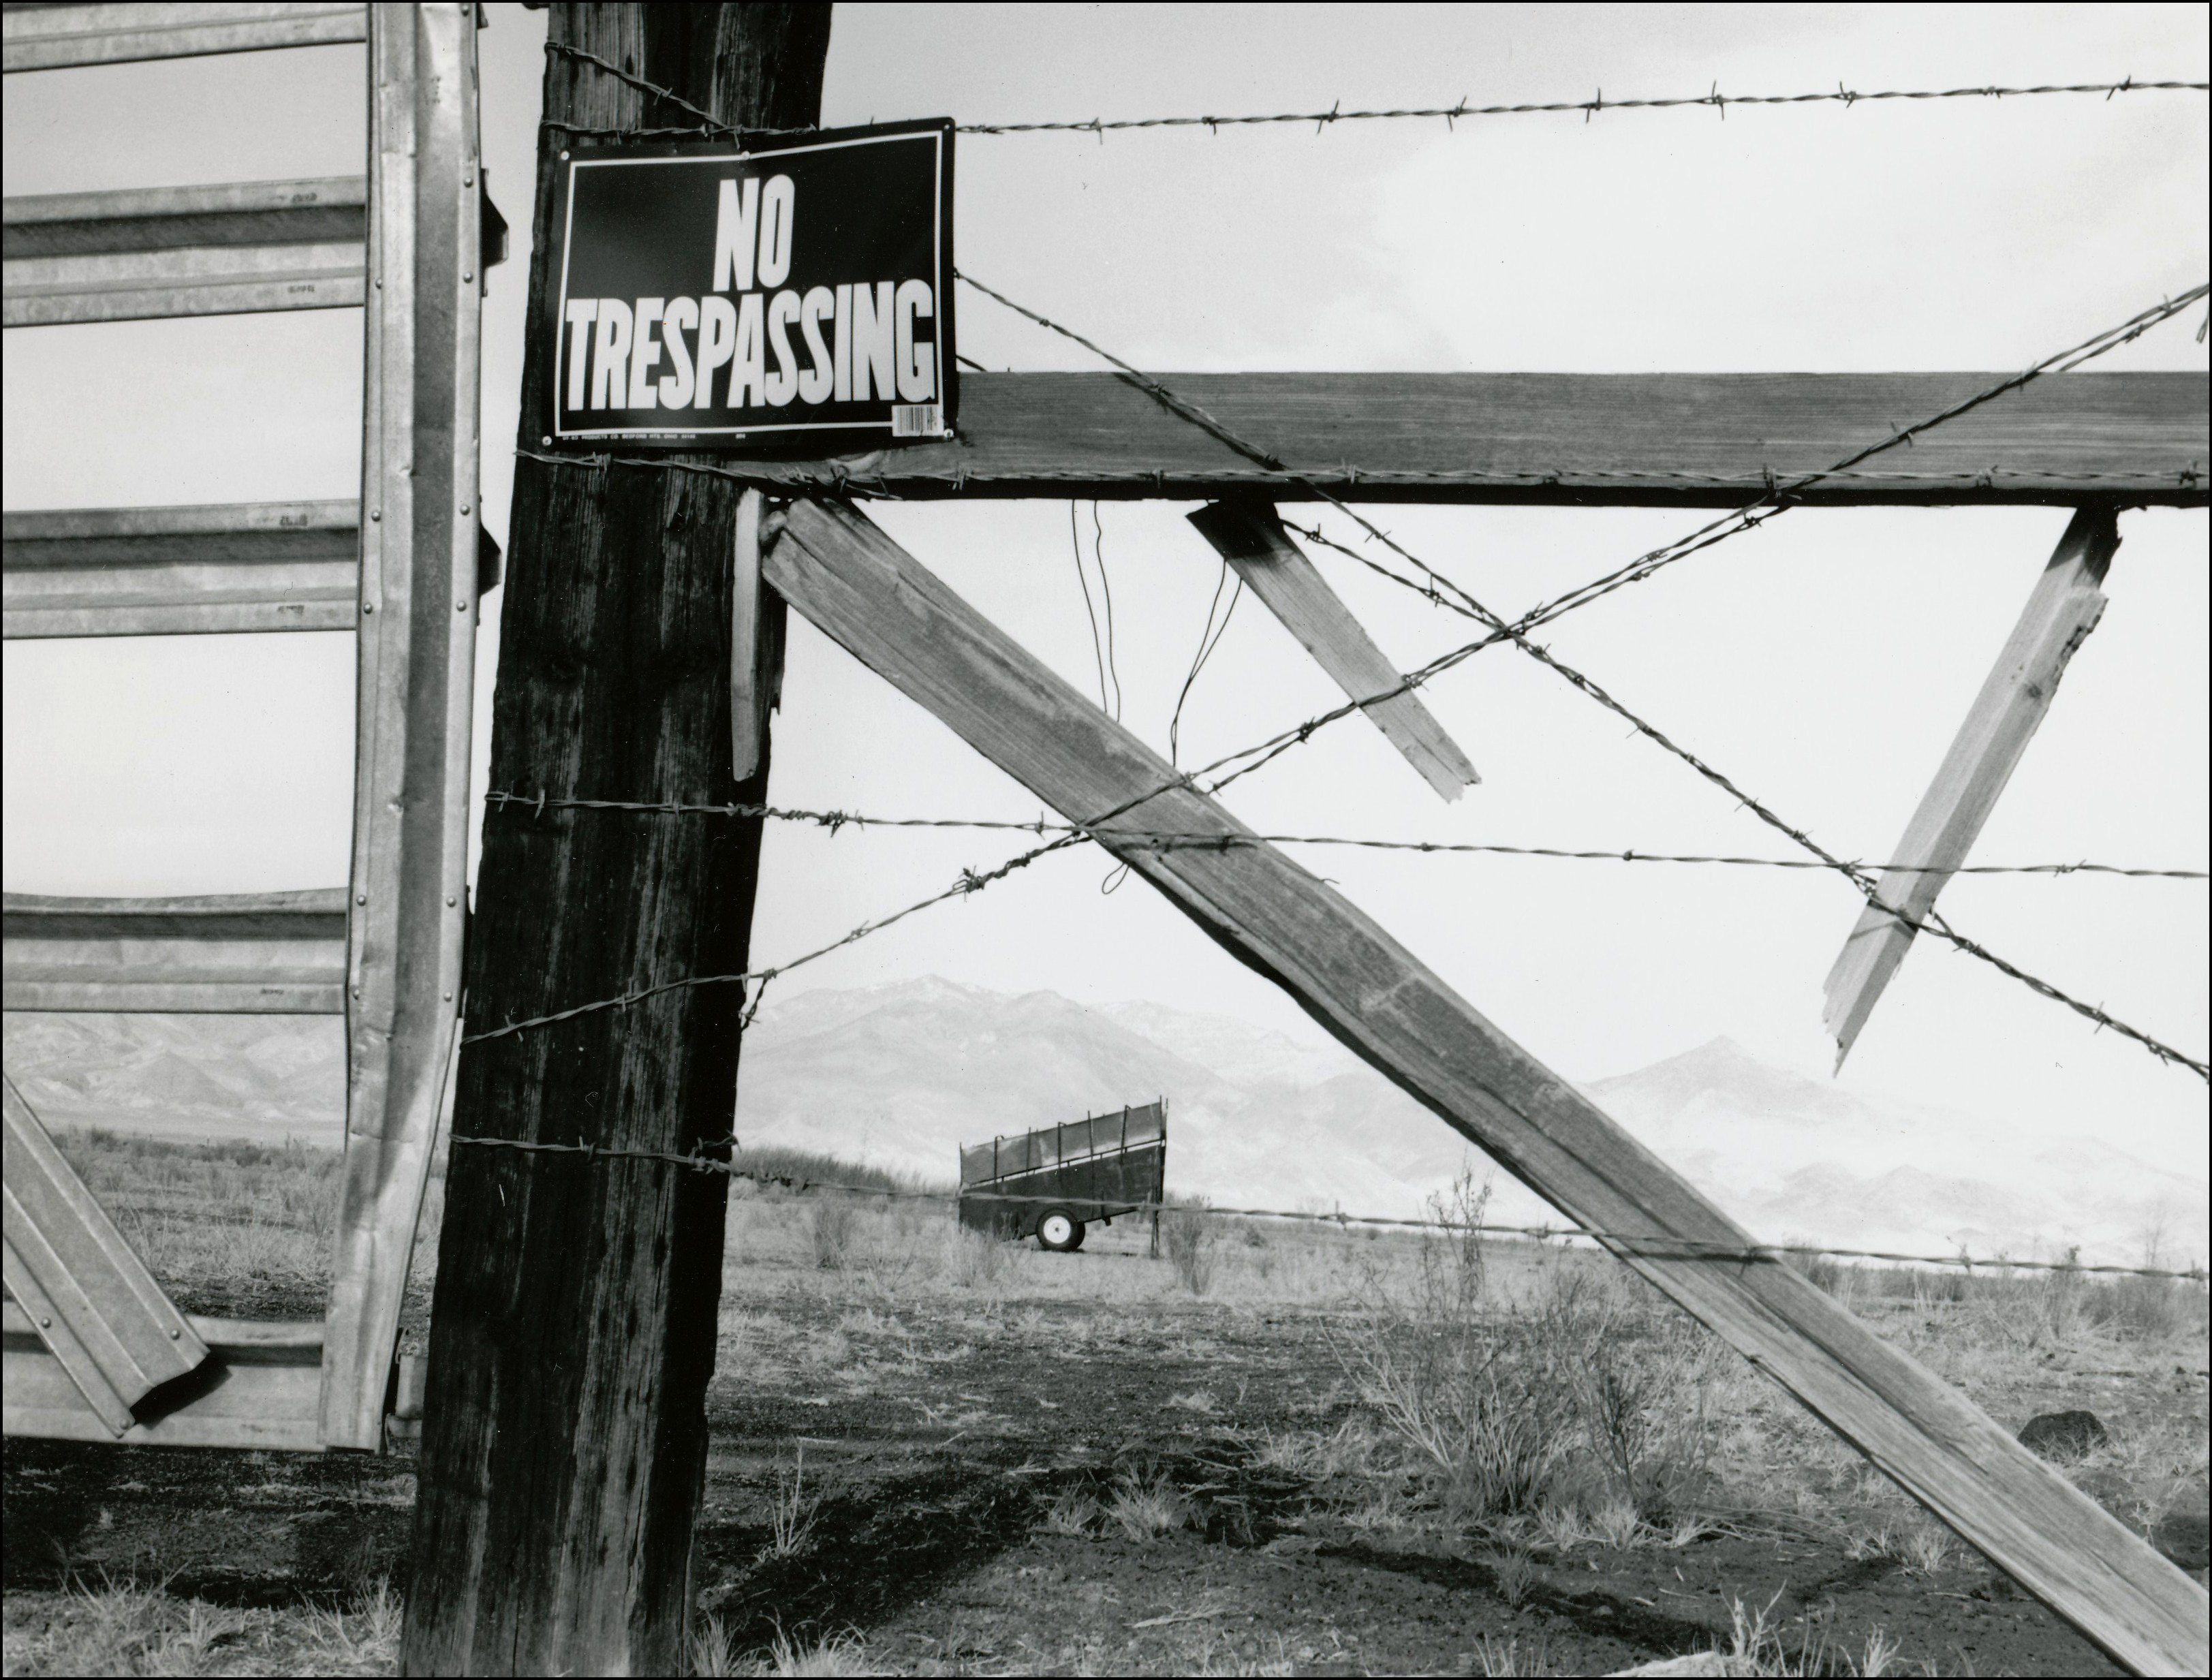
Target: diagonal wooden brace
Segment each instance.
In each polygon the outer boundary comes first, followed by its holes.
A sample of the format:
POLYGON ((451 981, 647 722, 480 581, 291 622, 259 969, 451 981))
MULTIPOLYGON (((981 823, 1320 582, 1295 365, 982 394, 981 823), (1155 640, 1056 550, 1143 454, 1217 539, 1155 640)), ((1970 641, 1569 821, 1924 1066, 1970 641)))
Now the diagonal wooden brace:
POLYGON ((1923 867, 1886 872, 1826 977, 1824 1023, 1838 1044, 1837 1066, 1843 1062, 1953 872, 1961 866, 2047 711, 2069 661, 2099 621, 2106 602, 2100 587, 2119 542, 2113 508, 2080 508, 2074 515, 1907 828, 1890 856, 1897 863, 1923 867))
POLYGON ((195 1371, 208 1356, 207 1346, 168 1298, 53 1142, 10 1079, 0 1086, 4 1120, 4 1265, 7 1287, 54 1358, 105 1426, 118 1439, 137 1421, 131 1409, 159 1385, 195 1371))
MULTIPOLYGON (((1355 701, 1397 688, 1404 679, 1304 552, 1290 540, 1272 506, 1221 501, 1190 514, 1191 522, 1339 685, 1355 701)), ((1413 691, 1407 691, 1364 706, 1366 715, 1443 800, 1453 800, 1480 778, 1468 758, 1413 691)))
POLYGON ((1543 1066, 1344 898, 1187 786, 1171 767, 981 617, 856 510, 842 504, 798 502, 763 563, 765 579, 793 608, 1070 819, 1091 825, 1103 846, 1144 876, 1234 956, 1282 986, 1326 1029, 1564 1212, 1591 1229, 1620 1233, 1613 1251, 1778 1381, 1889 1476, 2123 1665, 2142 1673, 2203 1672, 2211 1628, 2203 1590, 1940 1379, 1880 1337, 1776 1256, 1744 1259, 1749 1236, 1566 1080, 1543 1066), (1116 843, 1115 828, 1237 837, 1234 846, 1161 849, 1140 838, 1116 843))

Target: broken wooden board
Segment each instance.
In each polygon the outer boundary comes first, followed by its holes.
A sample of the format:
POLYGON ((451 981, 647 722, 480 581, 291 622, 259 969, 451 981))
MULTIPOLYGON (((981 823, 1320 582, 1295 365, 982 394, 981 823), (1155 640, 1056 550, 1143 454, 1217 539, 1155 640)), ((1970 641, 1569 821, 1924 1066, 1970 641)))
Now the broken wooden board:
POLYGON ((1136 869, 1234 956, 1281 985, 1327 1030, 1583 1227, 1607 1234, 1606 1246, 1776 1379, 1871 1461, 2117 1660, 2140 1673, 2202 1673, 2212 1634, 2206 1596, 2196 1584, 1936 1376, 1880 1337, 1771 1251, 1757 1255, 1751 1237, 1562 1077, 1543 1066, 1346 899, 1185 784, 1176 770, 976 612, 864 517, 844 505, 799 502, 763 563, 767 581, 811 622, 1136 869), (1116 827, 1225 837, 1223 847, 1157 849, 1140 839, 1115 843, 1116 827))
POLYGON ((1824 1023, 1837 1042, 1839 1068, 1953 872, 1962 865, 2047 711, 2069 660, 2098 623, 2106 602, 2100 587, 2119 542, 2115 509, 2101 506, 2076 511, 1907 827, 1888 857, 1909 867, 1886 871, 1826 979, 1824 1023))
POLYGON ((1303 551, 1291 542, 1271 506, 1224 501, 1190 514, 1190 521, 1352 701, 1388 694, 1363 706, 1365 715, 1441 797, 1452 801, 1480 779, 1474 767, 1382 652, 1303 551))

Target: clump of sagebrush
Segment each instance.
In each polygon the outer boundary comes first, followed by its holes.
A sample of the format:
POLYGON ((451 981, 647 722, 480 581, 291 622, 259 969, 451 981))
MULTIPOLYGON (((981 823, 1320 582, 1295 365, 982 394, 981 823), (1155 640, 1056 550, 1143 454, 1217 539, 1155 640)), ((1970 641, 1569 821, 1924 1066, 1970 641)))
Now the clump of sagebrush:
POLYGON ((1203 1296, 1210 1290, 1214 1275, 1218 1233, 1213 1219, 1201 1204, 1174 1208, 1162 1213, 1160 1227, 1163 1246, 1180 1282, 1193 1296, 1203 1296))
POLYGON ((1492 1289, 1483 1224, 1490 1189, 1463 1175, 1449 1193, 1431 1199, 1435 1233, 1424 1242, 1410 1286, 1394 1289, 1370 1281, 1369 1309, 1356 1328, 1332 1337, 1337 1356, 1365 1403, 1396 1440, 1445 1519, 1458 1526, 1480 1527, 1564 1508, 1607 1515, 1610 1526, 1668 1520, 1692 1496, 1703 1478, 1711 1433, 1705 1407, 1716 1347, 1693 1324, 1599 1257, 1552 1253, 1521 1298, 1505 1300, 1492 1289))
POLYGON ((823 1269, 842 1269, 851 1257, 856 1223, 854 1208, 842 1196, 816 1201, 811 1210, 811 1233, 816 1267, 823 1269))

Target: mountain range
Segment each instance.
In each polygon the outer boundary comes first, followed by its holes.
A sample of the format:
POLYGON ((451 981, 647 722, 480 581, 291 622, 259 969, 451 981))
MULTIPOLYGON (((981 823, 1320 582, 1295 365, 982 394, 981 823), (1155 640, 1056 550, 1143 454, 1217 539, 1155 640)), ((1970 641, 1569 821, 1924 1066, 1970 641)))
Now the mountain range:
MULTIPOLYGON (((1407 1216, 1462 1171, 1490 1172, 1486 1160, 1437 1117, 1340 1048, 1303 1043, 1242 1020, 1144 1002, 1089 1006, 1044 990, 1012 996, 933 977, 866 989, 815 989, 765 1008, 752 1026, 741 1069, 735 1129, 743 1144, 828 1153, 939 1184, 952 1179, 957 1147, 1164 1096, 1170 1104, 1169 1185, 1223 1204, 1407 1216)), ((1988 1122, 1860 1094, 1765 1063, 1725 1038, 1583 1089, 1603 1108, 1758 1235, 1869 1248, 2049 1256, 2078 1243, 2087 1259, 2133 1262, 2158 1232, 2167 1263, 2203 1258, 2212 1213, 2203 1154, 2153 1164, 2091 1136, 2026 1139, 1994 1149, 1988 1122)), ((338 1021, 279 1017, 8 1015, 7 1070, 49 1124, 102 1124, 175 1136, 300 1137, 335 1145, 342 1132, 343 1042, 338 1021)), ((1500 1173, 1492 1216, 1534 1222, 1558 1217, 1500 1173)))

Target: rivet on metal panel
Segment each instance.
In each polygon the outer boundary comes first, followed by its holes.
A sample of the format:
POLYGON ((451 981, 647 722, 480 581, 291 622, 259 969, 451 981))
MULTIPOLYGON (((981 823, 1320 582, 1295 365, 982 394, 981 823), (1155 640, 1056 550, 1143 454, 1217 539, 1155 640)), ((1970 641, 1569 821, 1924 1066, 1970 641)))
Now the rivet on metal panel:
POLYGON ((472 271, 465 271, 463 277, 464 282, 472 281, 473 277, 472 271))
POLYGON ((453 994, 449 990, 443 993, 444 1001, 450 1001, 453 1000, 453 994))
POLYGON ((370 513, 369 516, 372 522, 380 521, 380 509, 373 509, 370 513))
POLYGON ((550 435, 541 436, 541 447, 550 447, 554 440, 550 435))
POLYGON ((374 611, 374 603, 365 602, 362 609, 365 614, 373 614, 374 611))
POLYGON ((467 609, 468 604, 465 599, 457 601, 456 606, 458 612, 465 612, 467 609))
POLYGON ((180 1329, 172 1328, 168 1333, 171 1340, 180 1340, 181 1333, 180 1329))
POLYGON ((568 161, 570 155, 568 151, 564 151, 560 154, 562 161, 568 161))
POLYGON ((447 907, 453 907, 457 905, 458 902, 457 897, 449 896, 446 901, 447 907))
POLYGON ((366 894, 357 894, 356 902, 357 905, 365 905, 368 901, 366 894))
POLYGON ((41 1317, 40 1320, 41 1329, 52 1329, 52 1321, 50 1317, 41 1317))
POLYGON ((470 511, 470 504, 464 503, 460 505, 459 512, 462 514, 466 515, 470 511))

